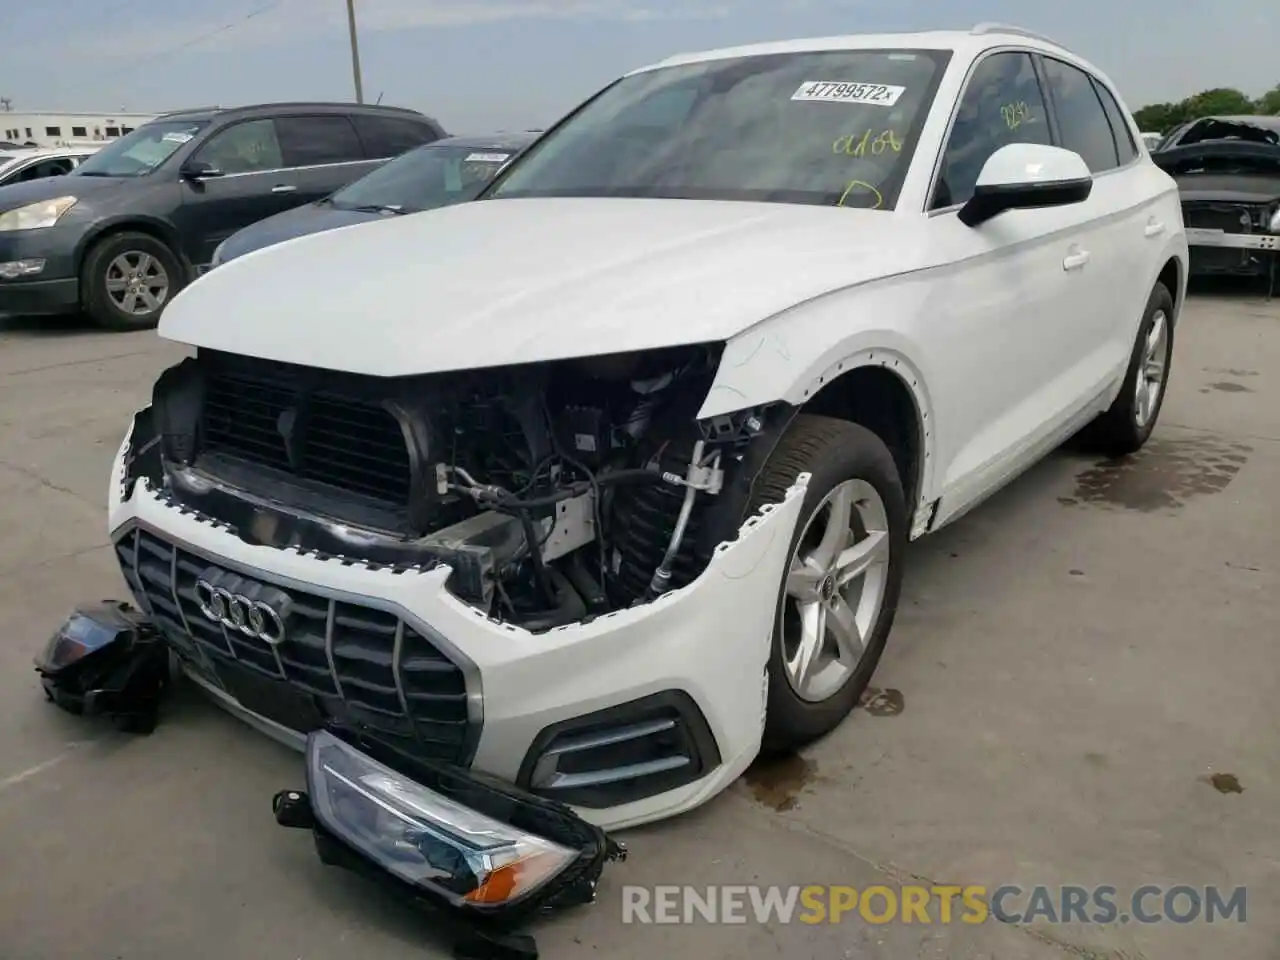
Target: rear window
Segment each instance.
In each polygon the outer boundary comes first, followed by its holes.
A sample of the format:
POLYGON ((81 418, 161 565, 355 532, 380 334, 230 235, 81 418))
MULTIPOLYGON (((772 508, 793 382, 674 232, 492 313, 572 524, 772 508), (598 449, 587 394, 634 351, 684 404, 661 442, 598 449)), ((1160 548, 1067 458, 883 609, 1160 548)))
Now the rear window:
POLYGON ((407 118, 364 115, 356 115, 352 118, 369 157, 382 159, 397 156, 416 147, 440 139, 437 131, 428 123, 407 118))

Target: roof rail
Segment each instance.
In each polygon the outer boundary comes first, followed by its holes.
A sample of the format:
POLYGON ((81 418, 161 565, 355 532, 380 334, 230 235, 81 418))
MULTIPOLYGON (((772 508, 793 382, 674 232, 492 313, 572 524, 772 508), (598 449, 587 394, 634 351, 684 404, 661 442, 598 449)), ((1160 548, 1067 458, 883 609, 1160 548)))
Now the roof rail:
POLYGON ((997 22, 983 22, 976 25, 969 32, 974 35, 1004 34, 1024 37, 1041 41, 1058 46, 1062 46, 1056 40, 1043 34, 1019 26, 997 22))

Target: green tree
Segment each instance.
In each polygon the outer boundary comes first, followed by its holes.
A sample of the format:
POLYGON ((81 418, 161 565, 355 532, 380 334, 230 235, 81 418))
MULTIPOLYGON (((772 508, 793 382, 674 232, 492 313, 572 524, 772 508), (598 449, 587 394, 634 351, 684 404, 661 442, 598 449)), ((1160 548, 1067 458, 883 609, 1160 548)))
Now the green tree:
POLYGON ((1241 91, 1230 88, 1214 88, 1194 95, 1185 101, 1187 119, 1197 119, 1208 116, 1239 115, 1253 114, 1255 110, 1254 100, 1241 91))
POLYGON ((1141 130, 1166 133, 1179 124, 1188 121, 1210 116, 1251 115, 1280 115, 1280 83, 1256 101, 1235 88, 1215 88, 1203 91, 1176 103, 1158 103, 1145 106, 1135 111, 1134 117, 1141 130))
POLYGON ((1255 105, 1255 111, 1260 114, 1265 115, 1280 115, 1280 84, 1278 84, 1259 98, 1255 105))
POLYGON ((1134 113, 1134 118, 1141 131, 1159 132, 1164 133, 1182 121, 1184 117, 1181 104, 1167 103, 1160 103, 1142 107, 1134 113))

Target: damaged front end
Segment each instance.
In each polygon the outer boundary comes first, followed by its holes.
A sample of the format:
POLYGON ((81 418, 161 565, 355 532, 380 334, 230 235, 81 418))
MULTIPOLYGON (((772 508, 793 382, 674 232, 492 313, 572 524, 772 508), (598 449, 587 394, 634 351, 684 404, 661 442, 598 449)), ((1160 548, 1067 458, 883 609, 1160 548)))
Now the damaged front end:
POLYGON ((429 906, 440 908, 462 924, 461 931, 478 937, 503 935, 538 913, 594 901, 596 884, 606 862, 626 859, 626 848, 561 805, 484 776, 421 760, 351 730, 336 727, 309 735, 307 747, 307 792, 282 790, 272 802, 277 821, 284 826, 311 830, 321 860, 386 884, 429 906))
POLYGON ((140 476, 176 506, 232 531, 246 542, 393 570, 451 569, 449 589, 493 620, 539 633, 647 602, 696 578, 719 543, 732 538, 743 518, 758 457, 749 449, 759 434, 769 434, 780 410, 759 409, 700 423, 695 416, 714 378, 721 345, 715 343, 625 355, 389 379, 342 374, 202 350, 160 376, 151 406, 138 415, 126 469, 124 499, 140 476))
POLYGON ((1175 146, 1152 153, 1152 160, 1178 183, 1186 233, 1191 252, 1190 272, 1194 275, 1216 275, 1270 277, 1274 281, 1277 257, 1280 253, 1280 132, 1248 123, 1207 120, 1183 134, 1175 146))

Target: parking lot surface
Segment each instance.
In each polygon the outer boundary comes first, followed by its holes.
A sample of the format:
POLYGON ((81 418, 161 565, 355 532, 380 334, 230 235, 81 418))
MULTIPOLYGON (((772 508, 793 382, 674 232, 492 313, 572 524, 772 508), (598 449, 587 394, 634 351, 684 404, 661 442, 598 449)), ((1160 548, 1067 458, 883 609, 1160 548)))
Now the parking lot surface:
MULTIPOLYGON (((1275 815, 1280 808, 1280 529, 1280 304, 1239 295, 1192 298, 1179 325, 1170 392, 1156 435, 1140 456, 1111 465, 1065 449, 950 528, 913 546, 902 608, 871 699, 832 736, 798 756, 755 770, 725 795, 691 816, 629 833, 630 860, 608 867, 596 902, 536 928, 543 957, 742 957, 1179 960, 1213 955, 1274 960, 1280 933, 1275 815), (622 884, 909 884, 1113 885, 1123 894, 1143 884, 1248 887, 1247 922, 1072 925, 869 924, 851 915, 838 925, 623 925, 622 884)), ((134 739, 65 715, 45 703, 30 665, 34 652, 75 602, 125 595, 106 538, 104 505, 108 467, 131 413, 147 399, 154 374, 183 354, 151 333, 103 336, 72 325, 0 320, 0 619, 0 958, 7 960, 422 958, 446 953, 427 918, 318 861, 305 834, 278 829, 268 808, 275 789, 303 785, 300 759, 182 690, 154 736, 134 739)))

